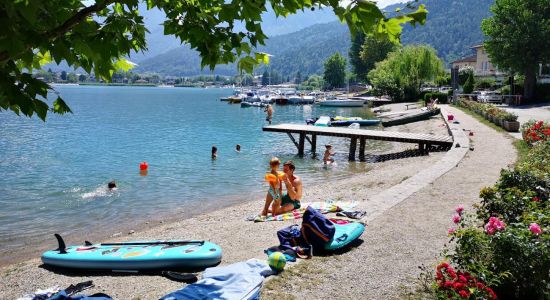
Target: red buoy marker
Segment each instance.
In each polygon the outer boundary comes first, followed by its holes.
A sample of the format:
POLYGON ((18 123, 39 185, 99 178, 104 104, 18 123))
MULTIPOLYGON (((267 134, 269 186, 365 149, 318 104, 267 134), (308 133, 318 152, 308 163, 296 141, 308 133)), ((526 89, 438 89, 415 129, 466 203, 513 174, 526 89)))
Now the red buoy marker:
POLYGON ((140 165, 140 171, 144 171, 148 169, 148 165, 147 162, 142 162, 140 165))

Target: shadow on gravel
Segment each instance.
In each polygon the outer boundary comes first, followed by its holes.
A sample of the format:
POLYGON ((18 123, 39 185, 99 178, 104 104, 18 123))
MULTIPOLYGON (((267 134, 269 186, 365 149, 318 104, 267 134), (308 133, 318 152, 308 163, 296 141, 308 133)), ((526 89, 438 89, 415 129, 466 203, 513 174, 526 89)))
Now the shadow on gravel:
MULTIPOLYGON (((385 162, 385 161, 401 159, 428 155, 427 153, 418 149, 411 149, 403 151, 394 153, 382 154, 379 155, 371 154, 365 156, 365 161, 368 163, 374 163, 385 162)), ((429 152, 444 152, 450 149, 443 147, 432 146, 429 150, 429 152)))
POLYGON ((327 257, 344 254, 358 247, 364 243, 364 242, 360 237, 349 244, 345 247, 332 251, 324 251, 319 253, 315 252, 313 256, 323 257, 327 257))

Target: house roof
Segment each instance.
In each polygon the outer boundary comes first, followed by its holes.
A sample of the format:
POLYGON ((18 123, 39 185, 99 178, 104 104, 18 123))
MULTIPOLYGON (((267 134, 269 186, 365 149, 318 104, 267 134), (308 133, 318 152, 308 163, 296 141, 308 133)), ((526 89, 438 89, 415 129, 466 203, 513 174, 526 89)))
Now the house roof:
POLYGON ((479 45, 475 45, 469 48, 474 49, 480 48, 485 46, 482 44, 477 44, 479 45))
POLYGON ((469 56, 452 62, 453 63, 472 62, 476 62, 477 56, 475 55, 471 55, 473 56, 469 56))

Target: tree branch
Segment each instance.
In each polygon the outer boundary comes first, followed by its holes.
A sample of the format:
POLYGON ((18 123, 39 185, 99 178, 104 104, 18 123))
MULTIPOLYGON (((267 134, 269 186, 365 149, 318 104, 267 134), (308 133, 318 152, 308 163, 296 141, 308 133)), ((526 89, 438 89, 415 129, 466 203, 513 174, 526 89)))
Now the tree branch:
MULTIPOLYGON (((115 1, 116 0, 106 0, 101 3, 97 2, 93 5, 86 7, 79 11, 73 16, 67 20, 61 25, 41 35, 46 39, 51 40, 57 38, 61 36, 69 31, 89 16, 102 10, 115 1)), ((6 51, 2 51, 0 54, 0 62, 4 63, 6 61, 10 59, 10 54, 6 51)), ((34 45, 27 45, 26 50, 32 47, 34 45)))

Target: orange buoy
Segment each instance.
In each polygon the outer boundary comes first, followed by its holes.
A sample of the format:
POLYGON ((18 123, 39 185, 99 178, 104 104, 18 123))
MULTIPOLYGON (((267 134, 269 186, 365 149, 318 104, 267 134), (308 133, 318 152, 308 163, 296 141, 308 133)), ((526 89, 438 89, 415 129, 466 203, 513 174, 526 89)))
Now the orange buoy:
POLYGON ((142 162, 140 165, 140 170, 143 171, 147 170, 148 169, 148 165, 147 162, 142 162))

